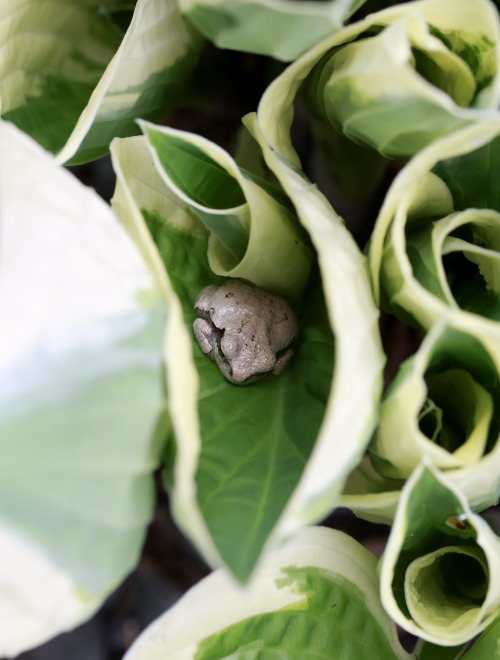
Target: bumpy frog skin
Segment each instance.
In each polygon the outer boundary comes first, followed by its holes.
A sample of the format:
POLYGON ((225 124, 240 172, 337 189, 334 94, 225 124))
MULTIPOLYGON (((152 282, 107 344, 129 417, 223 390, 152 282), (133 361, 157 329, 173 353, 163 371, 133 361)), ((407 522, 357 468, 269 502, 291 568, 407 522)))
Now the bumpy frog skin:
POLYGON ((202 351, 215 362, 226 379, 235 384, 247 384, 264 375, 277 375, 281 373, 293 354, 293 344, 298 334, 298 323, 292 308, 280 297, 238 280, 229 280, 221 286, 211 285, 202 290, 196 299, 195 309, 199 316, 194 323, 194 333, 202 351))

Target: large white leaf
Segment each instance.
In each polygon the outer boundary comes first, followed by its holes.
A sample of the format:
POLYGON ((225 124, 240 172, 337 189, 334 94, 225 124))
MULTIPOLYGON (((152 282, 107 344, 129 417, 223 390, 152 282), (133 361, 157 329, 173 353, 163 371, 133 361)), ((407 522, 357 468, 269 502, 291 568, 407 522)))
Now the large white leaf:
POLYGON ((152 472, 159 462, 159 435, 154 431, 165 408, 162 354, 165 308, 153 279, 133 243, 105 203, 55 163, 38 145, 8 122, 0 122, 0 135, 3 153, 0 163, 0 306, 2 318, 0 332, 0 654, 13 655, 71 627, 88 617, 134 566, 140 552, 153 501, 152 472))

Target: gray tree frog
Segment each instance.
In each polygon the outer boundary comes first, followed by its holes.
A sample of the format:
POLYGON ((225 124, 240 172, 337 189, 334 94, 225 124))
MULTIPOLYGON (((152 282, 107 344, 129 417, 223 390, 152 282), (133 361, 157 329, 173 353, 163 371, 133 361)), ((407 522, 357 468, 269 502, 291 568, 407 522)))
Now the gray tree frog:
POLYGON ((195 302, 195 309, 199 317, 194 322, 194 333, 203 353, 216 362, 225 378, 235 384, 248 384, 265 375, 277 375, 281 373, 293 355, 293 344, 298 334, 298 322, 294 312, 285 300, 280 297, 240 280, 232 279, 220 286, 212 285, 202 289, 195 302))

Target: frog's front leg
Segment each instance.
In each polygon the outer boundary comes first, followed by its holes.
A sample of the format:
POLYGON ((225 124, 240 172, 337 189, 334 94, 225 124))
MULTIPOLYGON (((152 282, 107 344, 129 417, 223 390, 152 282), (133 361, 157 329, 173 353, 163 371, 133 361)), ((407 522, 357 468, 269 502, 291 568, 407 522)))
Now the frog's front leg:
POLYGON ((217 340, 217 333, 215 332, 215 328, 212 322, 203 318, 197 318, 194 322, 193 327, 195 336, 202 351, 202 352, 213 360, 215 360, 215 344, 217 340))

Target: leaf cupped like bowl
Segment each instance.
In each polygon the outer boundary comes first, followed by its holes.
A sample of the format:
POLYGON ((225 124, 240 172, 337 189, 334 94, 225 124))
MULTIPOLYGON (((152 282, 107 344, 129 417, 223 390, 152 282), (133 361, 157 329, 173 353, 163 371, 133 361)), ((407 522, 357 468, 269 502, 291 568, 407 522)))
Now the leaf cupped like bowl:
POLYGON ((452 317, 454 326, 481 339, 498 361, 500 354, 500 198, 496 181, 500 157, 500 123, 495 119, 459 131, 433 144, 415 156, 394 180, 379 214, 370 244, 369 257, 375 295, 383 308, 410 324, 427 330, 443 316, 452 317))
POLYGON ((306 84, 310 108, 354 141, 373 148, 388 158, 408 158, 437 138, 478 119, 478 108, 494 108, 499 92, 498 74, 499 70, 498 45, 500 30, 498 15, 490 3, 481 1, 472 4, 466 0, 426 0, 398 6, 372 14, 364 20, 347 27, 323 45, 323 56, 315 65, 306 84))
POLYGON ((474 547, 446 546, 414 560, 407 568, 405 578, 405 596, 409 611, 413 619, 418 625, 422 625, 438 634, 444 628, 448 628, 450 632, 459 632, 466 626, 474 625, 480 618, 481 611, 488 589, 488 570, 486 558, 481 548, 474 547))
POLYGON ((496 618, 500 610, 500 540, 482 518, 473 512, 462 492, 430 463, 423 462, 416 469, 402 491, 390 536, 381 563, 380 578, 381 598, 385 609, 396 622, 408 631, 433 643, 445 646, 454 646, 468 641, 478 634, 496 618))
POLYGON ((415 227, 408 223, 405 231, 408 256, 413 270, 414 277, 431 293, 453 308, 457 308, 494 320, 500 320, 500 214, 495 210, 474 208, 454 213, 437 220, 432 219, 415 227))
POLYGON ((475 380, 467 370, 450 368, 443 372, 425 376, 427 388, 427 397, 418 417, 419 429, 427 439, 451 454, 459 461, 473 462, 481 457, 486 447, 489 427, 493 414, 493 399, 486 389, 475 380))
POLYGON ((449 325, 439 324, 427 335, 417 353, 403 364, 382 402, 379 424, 370 447, 373 466, 382 478, 406 479, 423 459, 430 459, 439 468, 446 471, 452 481, 460 485, 473 505, 478 508, 485 508, 497 502, 500 489, 498 474, 500 469, 500 385, 498 373, 499 364, 482 341, 449 325))

